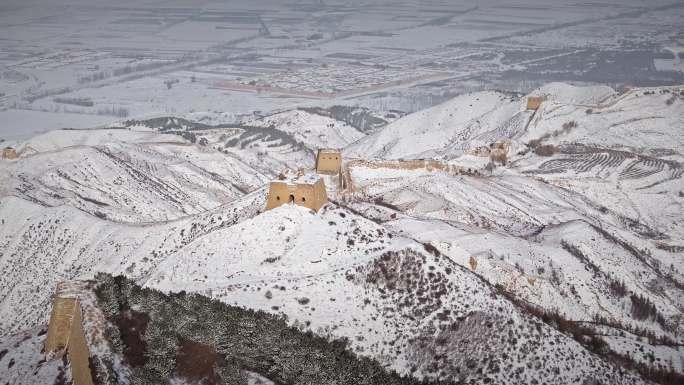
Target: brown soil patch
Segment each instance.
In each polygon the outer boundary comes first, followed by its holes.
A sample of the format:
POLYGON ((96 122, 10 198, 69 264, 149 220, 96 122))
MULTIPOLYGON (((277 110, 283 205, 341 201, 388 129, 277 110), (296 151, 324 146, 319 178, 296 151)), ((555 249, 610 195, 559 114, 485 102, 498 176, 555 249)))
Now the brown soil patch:
POLYGON ((182 339, 180 344, 176 360, 176 371, 179 376, 185 379, 190 383, 206 385, 214 385, 222 383, 221 379, 216 372, 215 368, 219 366, 223 366, 225 362, 223 356, 217 353, 213 347, 186 339, 182 339))
POLYGON ((129 309, 120 313, 114 321, 119 330, 125 346, 124 351, 124 356, 128 364, 133 367, 139 367, 144 365, 147 360, 146 355, 147 345, 144 339, 145 331, 150 318, 147 314, 134 311, 129 309))

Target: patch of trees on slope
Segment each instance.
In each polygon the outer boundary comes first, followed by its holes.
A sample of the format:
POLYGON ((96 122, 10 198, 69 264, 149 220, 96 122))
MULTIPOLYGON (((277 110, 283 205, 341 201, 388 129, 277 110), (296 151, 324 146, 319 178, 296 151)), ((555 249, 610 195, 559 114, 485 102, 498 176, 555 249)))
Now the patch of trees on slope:
MULTIPOLYGON (((95 290, 99 305, 109 322, 107 334, 114 350, 123 356, 126 364, 131 368, 130 379, 132 384, 167 384, 171 378, 182 378, 193 383, 216 384, 247 384, 246 371, 256 373, 280 385, 308 384, 365 385, 377 384, 394 385, 437 384, 401 376, 386 370, 377 362, 369 358, 357 356, 347 348, 347 340, 329 340, 289 326, 284 318, 266 313, 232 306, 200 295, 182 293, 166 295, 153 289, 142 288, 124 277, 101 274, 97 277, 98 284, 95 290)), ((104 370, 108 375, 99 377, 114 379, 118 377, 113 365, 105 364, 106 368, 96 368, 95 373, 104 370)))

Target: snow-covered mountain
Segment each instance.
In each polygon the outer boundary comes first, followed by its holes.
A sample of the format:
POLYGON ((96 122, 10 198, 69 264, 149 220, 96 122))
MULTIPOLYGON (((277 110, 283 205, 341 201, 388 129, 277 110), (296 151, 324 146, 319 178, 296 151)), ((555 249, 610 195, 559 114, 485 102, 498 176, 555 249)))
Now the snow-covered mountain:
POLYGON ((605 86, 578 87, 565 84, 553 83, 534 91, 531 95, 545 96, 546 100, 538 112, 526 110, 526 97, 493 91, 464 94, 437 106, 408 115, 391 123, 373 134, 361 139, 347 148, 349 156, 361 158, 409 159, 441 157, 451 159, 480 146, 487 146, 498 140, 511 140, 524 143, 541 138, 549 142, 590 143, 600 146, 642 148, 654 150, 671 149, 681 142, 682 129, 675 129, 682 126, 681 103, 674 103, 681 97, 679 88, 637 89, 620 94, 605 86), (575 123, 568 127, 569 122, 575 123))
POLYGON ((20 159, 0 161, 0 306, 0 338, 14 341, 17 333, 40 326, 47 320, 50 295, 60 280, 92 277, 99 271, 125 275, 146 286, 167 291, 194 291, 230 304, 286 315, 292 325, 334 338, 348 337, 351 349, 405 375, 468 383, 644 383, 648 367, 683 374, 684 253, 683 201, 684 96, 679 88, 635 89, 619 94, 605 87, 579 87, 554 83, 533 92, 547 98, 538 111, 525 110, 526 97, 494 91, 463 95, 441 105, 403 117, 366 133, 324 114, 294 109, 234 126, 205 126, 171 119, 129 123, 126 129, 50 132, 19 145, 20 159), (267 180, 286 168, 312 167, 316 148, 344 147, 343 156, 365 160, 348 163, 345 172, 354 188, 330 195, 335 199, 316 213, 293 205, 264 212, 267 180), (451 172, 406 161, 429 157, 467 172, 451 172))

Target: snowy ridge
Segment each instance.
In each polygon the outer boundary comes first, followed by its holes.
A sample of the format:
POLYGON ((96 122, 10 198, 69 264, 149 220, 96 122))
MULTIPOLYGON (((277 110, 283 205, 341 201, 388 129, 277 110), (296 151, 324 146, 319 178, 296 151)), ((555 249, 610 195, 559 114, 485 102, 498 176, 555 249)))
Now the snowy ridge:
POLYGON ((545 96, 547 100, 562 104, 585 105, 595 106, 596 105, 609 102, 613 98, 617 96, 616 92, 611 87, 598 85, 592 86, 576 86, 564 83, 553 82, 545 85, 533 91, 530 95, 539 96, 545 96))
POLYGON ((318 148, 342 148, 366 135, 349 124, 329 116, 299 109, 278 112, 269 116, 244 119, 238 124, 228 125, 212 125, 168 117, 164 117, 138 121, 128 121, 121 123, 129 129, 147 131, 153 130, 183 138, 187 140, 215 150, 227 156, 247 165, 258 172, 271 178, 286 169, 310 168, 318 148))
POLYGON ((345 151, 350 157, 367 158, 383 158, 388 159, 433 157, 444 152, 445 147, 453 143, 461 143, 484 133, 507 122, 515 113, 522 110, 522 102, 500 92, 481 92, 459 96, 440 105, 408 115, 391 123, 377 132, 349 146, 345 151))
POLYGON ((365 135, 346 123, 335 119, 301 110, 292 110, 274 114, 261 118, 244 121, 243 124, 248 126, 263 127, 273 127, 292 136, 296 140, 301 142, 311 149, 324 148, 341 148, 365 136, 365 135))
POLYGON ((48 208, 14 197, 4 197, 0 203, 0 265, 7 274, 0 278, 0 309, 5 316, 0 323, 0 335, 14 332, 47 320, 50 296, 58 282, 78 278, 90 278, 98 271, 129 275, 137 278, 146 277, 169 255, 184 247, 195 239, 218 229, 233 225, 258 213, 265 206, 264 191, 260 190, 228 204, 200 214, 172 221, 149 224, 119 224, 103 220, 66 205, 53 208, 48 208), (38 288, 41 295, 28 295, 38 288))
POLYGON ((521 140, 525 142, 550 135, 544 139, 545 143, 577 143, 597 146, 641 150, 679 149, 684 138, 682 130, 672 129, 684 125, 683 104, 679 98, 681 90, 664 88, 659 90, 641 89, 634 89, 614 101, 598 105, 585 106, 555 102, 543 103, 539 119, 534 120, 521 140), (575 126, 564 130, 563 123, 575 122, 575 126))
POLYGON ((314 275, 335 271, 376 258, 380 250, 389 250, 402 245, 393 246, 384 229, 369 221, 338 210, 322 209, 320 215, 315 215, 311 210, 298 206, 285 206, 279 209, 268 211, 254 218, 245 220, 238 225, 211 233, 195 241, 169 257, 159 268, 160 272, 147 282, 151 286, 177 291, 191 284, 196 288, 218 288, 238 283, 314 275))

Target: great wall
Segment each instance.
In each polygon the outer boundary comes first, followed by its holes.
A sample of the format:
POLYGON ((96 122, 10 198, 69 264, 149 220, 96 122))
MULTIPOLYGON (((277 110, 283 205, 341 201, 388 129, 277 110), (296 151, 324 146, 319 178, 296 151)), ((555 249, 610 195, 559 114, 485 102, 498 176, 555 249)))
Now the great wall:
POLYGON ((43 351, 47 359, 68 359, 73 385, 94 385, 92 352, 101 350, 107 344, 104 332, 105 326, 105 319, 103 313, 97 306, 94 295, 87 281, 65 281, 58 284, 52 298, 52 308, 46 337, 43 346, 43 351))
MULTIPOLYGON (((428 172, 440 172, 452 175, 480 175, 477 170, 435 160, 424 159, 404 160, 375 160, 353 159, 344 163, 340 149, 320 149, 317 154, 314 168, 308 171, 300 170, 295 173, 282 173, 279 178, 270 183, 265 210, 270 210, 285 204, 295 204, 317 211, 328 202, 328 193, 324 179, 330 180, 330 193, 345 196, 352 195, 355 190, 351 174, 354 168, 388 169, 399 170, 424 170, 428 172)), ((46 359, 59 359, 66 356, 68 360, 74 385, 94 385, 92 354, 106 338, 104 337, 105 319, 101 311, 97 307, 93 292, 86 281, 69 281, 58 284, 52 299, 52 309, 43 349, 46 359)))
MULTIPOLYGON (((282 173, 279 178, 270 182, 265 210, 271 210, 286 204, 294 204, 308 208, 316 212, 328 202, 340 197, 356 198, 362 196, 355 185, 352 175, 355 169, 377 169, 416 171, 428 173, 441 173, 453 176, 483 176, 482 170, 433 159, 384 160, 380 159, 353 159, 344 160, 342 151, 338 149, 319 149, 312 170, 300 170, 295 173, 282 173)), ((91 351, 97 348, 99 341, 105 341, 103 334, 105 320, 85 282, 63 282, 58 285, 52 300, 52 308, 43 350, 47 359, 68 358, 73 384, 78 385, 94 385, 91 351)), ((583 172, 595 167, 614 166, 629 162, 619 175, 620 179, 638 178, 665 171, 672 173, 668 180, 679 178, 684 171, 684 167, 679 163, 617 150, 596 148, 574 144, 561 147, 564 158, 545 161, 539 168, 543 172, 558 172, 570 169, 583 172)), ((505 269, 511 278, 503 282, 502 287, 508 292, 531 286, 539 285, 537 276, 523 273, 516 268, 504 266, 498 268, 505 269)), ((487 147, 471 150, 472 155, 494 158, 505 158, 509 150, 509 142, 498 141, 487 147)), ((541 118, 543 104, 546 100, 546 96, 528 97, 526 108, 534 112, 528 122, 528 126, 541 118)), ((6 147, 2 153, 2 159, 13 160, 19 158, 26 149, 18 153, 13 147, 6 147)), ((470 256, 468 262, 471 271, 475 272, 489 262, 470 256)), ((673 252, 680 251, 679 247, 658 243, 659 248, 673 248, 673 252)), ((614 102, 603 105, 599 104, 593 108, 610 107, 614 102)))

